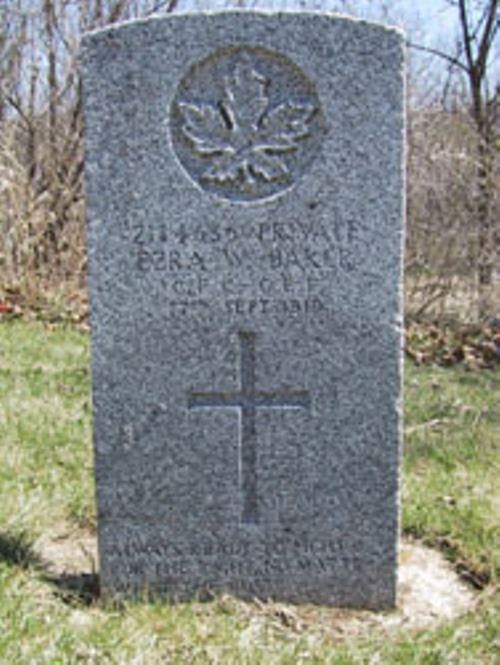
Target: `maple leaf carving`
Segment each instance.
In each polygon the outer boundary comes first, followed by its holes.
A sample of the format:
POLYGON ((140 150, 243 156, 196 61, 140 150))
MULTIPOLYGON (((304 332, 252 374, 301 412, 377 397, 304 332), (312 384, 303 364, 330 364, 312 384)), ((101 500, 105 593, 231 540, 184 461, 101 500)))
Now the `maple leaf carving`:
POLYGON ((224 78, 224 95, 217 104, 207 103, 180 103, 179 107, 183 120, 182 131, 191 142, 195 151, 210 162, 202 176, 204 180, 221 184, 242 183, 244 187, 253 187, 258 181, 271 182, 281 182, 290 179, 290 171, 281 154, 296 151, 300 146, 300 141, 310 134, 310 122, 314 113, 314 104, 291 100, 271 107, 268 92, 269 82, 253 67, 249 58, 238 62, 232 73, 224 78))
POLYGON ((294 150, 297 142, 309 134, 308 122, 310 121, 314 108, 312 104, 299 104, 291 102, 287 102, 280 105, 271 111, 263 120, 263 127, 268 136, 269 148, 278 151, 294 150))
POLYGON ((201 154, 208 155, 226 151, 231 149, 227 134, 227 128, 219 111, 211 105, 207 104, 194 104, 182 103, 179 105, 184 119, 183 131, 188 138, 193 142, 197 151, 201 154))
POLYGON ((268 105, 268 99, 265 93, 266 80, 255 71, 249 62, 245 60, 237 65, 233 74, 225 78, 225 98, 223 102, 232 130, 236 133, 248 134, 257 131, 259 122, 268 105))

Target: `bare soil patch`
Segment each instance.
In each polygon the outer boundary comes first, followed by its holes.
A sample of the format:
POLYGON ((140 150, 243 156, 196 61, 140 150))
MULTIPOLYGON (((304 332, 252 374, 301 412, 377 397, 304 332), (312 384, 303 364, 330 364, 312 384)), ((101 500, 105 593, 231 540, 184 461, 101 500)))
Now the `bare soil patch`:
MULTIPOLYGON (((440 552, 407 540, 401 544, 397 609, 389 612, 376 612, 309 606, 293 606, 280 603, 261 603, 256 601, 255 605, 244 604, 243 613, 248 614, 252 625, 248 627, 259 630, 258 625, 267 618, 284 628, 300 633, 306 630, 312 630, 332 639, 344 641, 371 634, 375 630, 390 632, 401 629, 420 630, 434 627, 444 621, 449 621, 473 609, 477 596, 460 578, 440 552)), ((63 526, 44 535, 35 543, 35 552, 41 558, 50 576, 60 580, 64 579, 87 578, 97 574, 97 545, 96 536, 88 532, 67 526, 63 526)), ((227 598, 227 602, 240 602, 227 598)))

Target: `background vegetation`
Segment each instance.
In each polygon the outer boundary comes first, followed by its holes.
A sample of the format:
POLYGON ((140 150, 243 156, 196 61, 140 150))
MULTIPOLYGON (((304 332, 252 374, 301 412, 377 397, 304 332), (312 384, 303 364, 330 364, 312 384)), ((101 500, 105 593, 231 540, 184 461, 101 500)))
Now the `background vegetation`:
MULTIPOLYGON (((95 540, 86 289, 81 88, 78 65, 80 34, 85 30, 157 11, 176 11, 191 0, 0 0, 0 460, 0 663, 60 664, 89 663, 171 664, 424 663, 499 663, 500 477, 499 422, 500 305, 498 263, 500 237, 499 150, 499 98, 494 67, 498 18, 498 0, 441 0, 455 11, 458 32, 441 47, 429 46, 415 28, 410 35, 410 71, 408 91, 408 225, 406 267, 407 343, 405 458, 403 485, 403 530, 407 536, 441 550, 476 596, 473 610, 461 618, 424 630, 375 628, 353 634, 342 632, 342 615, 326 608, 244 603, 225 596, 208 603, 110 605, 97 598, 94 549, 86 546, 95 540), (67 549, 77 574, 61 574, 54 561, 67 549)), ((372 15, 391 19, 392 3, 372 2, 372 15)), ((339 0, 339 8, 355 12, 358 3, 339 0)))
MULTIPOLYGON (((447 35, 442 49, 420 45, 427 40, 410 24, 409 116, 408 129, 408 221, 406 275, 407 314, 410 320, 436 319, 484 322, 500 312, 498 250, 500 242, 499 165, 499 119, 498 68, 494 68, 498 22, 498 0, 440 0, 436 5, 452 5, 456 21, 456 34, 447 35)), ((79 43, 82 32, 126 19, 187 9, 198 4, 193 0, 5 0, 0 7, 0 301, 10 307, 21 299, 35 304, 47 293, 84 294, 86 265, 83 182, 82 105, 79 66, 79 43)), ((338 9, 351 13, 369 12, 371 16, 393 20, 398 3, 337 1, 338 9)), ((252 1, 218 3, 233 7, 253 6, 252 1)))

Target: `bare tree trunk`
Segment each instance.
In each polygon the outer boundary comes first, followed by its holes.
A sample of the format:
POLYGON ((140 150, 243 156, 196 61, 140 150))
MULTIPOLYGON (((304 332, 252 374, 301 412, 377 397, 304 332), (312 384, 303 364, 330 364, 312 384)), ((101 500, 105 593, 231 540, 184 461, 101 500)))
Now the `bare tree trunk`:
POLYGON ((493 224, 491 211, 493 194, 493 128, 485 90, 488 59, 498 27, 498 0, 490 0, 485 4, 482 23, 475 29, 471 28, 470 15, 466 0, 459 0, 458 6, 463 45, 465 54, 469 87, 472 104, 472 115, 477 134, 477 166, 476 170, 477 188, 477 202, 476 206, 478 245, 478 277, 479 299, 479 315, 482 319, 490 313, 490 293, 492 282, 494 263, 495 245, 493 237, 493 224))
POLYGON ((53 0, 44 0, 45 27, 47 39, 47 57, 48 61, 47 74, 48 98, 48 115, 49 137, 50 168, 54 170, 57 163, 57 111, 58 93, 56 63, 55 24, 55 16, 53 0))

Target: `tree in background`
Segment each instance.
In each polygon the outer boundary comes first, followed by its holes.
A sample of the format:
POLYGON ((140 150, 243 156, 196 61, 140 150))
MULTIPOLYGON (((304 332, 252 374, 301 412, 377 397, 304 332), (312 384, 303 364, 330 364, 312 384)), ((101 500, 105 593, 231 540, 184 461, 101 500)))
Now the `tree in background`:
MULTIPOLYGON (((5 0, 0 2, 0 277, 5 285, 39 281, 43 288, 72 281, 84 283, 86 260, 83 203, 83 127, 81 89, 78 65, 81 32, 127 19, 182 10, 202 3, 198 0, 5 0)), ((453 296, 476 275, 474 309, 483 317, 493 312, 489 296, 495 264, 498 198, 495 169, 498 162, 498 93, 487 82, 498 25, 498 0, 442 0, 455 8, 461 32, 454 52, 428 49, 449 65, 450 75, 446 81, 443 68, 432 68, 440 71, 441 100, 409 105, 409 142, 407 292, 408 311, 415 316, 436 315, 438 302, 446 311, 453 296), (467 93, 463 96, 460 81, 467 83, 467 93)), ((394 12, 401 14, 401 2, 332 0, 327 7, 391 21, 394 12)), ((412 69, 412 86, 423 89, 433 70, 423 68, 416 77, 412 69)), ((227 0, 227 6, 255 7, 258 0, 227 0)), ((310 9, 320 4, 315 0, 301 0, 310 9)))
POLYGON ((420 304, 414 311, 418 315, 427 312, 437 300, 445 301, 468 285, 476 291, 476 315, 483 319, 494 314, 493 287, 494 269, 498 254, 498 184, 495 180, 498 161, 498 86, 490 81, 498 23, 498 0, 470 2, 466 0, 446 0, 456 13, 458 33, 454 49, 445 51, 410 43, 411 48, 437 55, 447 66, 448 74, 441 82, 440 102, 410 110, 409 155, 410 172, 409 183, 409 271, 425 269, 426 280, 420 280, 420 304), (468 276, 474 276, 474 285, 468 276))
POLYGON ((465 0, 458 0, 458 8, 461 30, 460 52, 457 61, 467 75, 471 105, 471 113, 477 134, 476 165, 477 192, 476 215, 478 234, 478 277, 480 292, 480 317, 490 314, 490 289, 492 282, 495 259, 498 254, 498 240, 495 236, 493 218, 493 202, 495 185, 494 160, 494 151, 499 148, 496 144, 496 130, 499 102, 498 98, 499 86, 495 86, 494 92, 490 89, 487 75, 489 58, 494 45, 499 23, 498 10, 498 0, 478 3, 479 17, 474 24, 470 3, 465 0))
POLYGON ((85 243, 83 201, 83 136, 82 95, 78 64, 80 36, 84 31, 146 14, 154 7, 154 2, 125 0, 8 0, 0 11, 0 196, 0 269, 3 279, 14 283, 41 280, 45 282, 75 279, 81 282, 85 274, 85 243))

